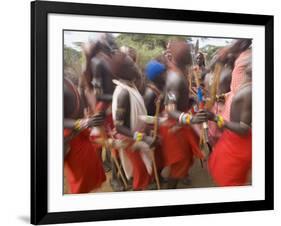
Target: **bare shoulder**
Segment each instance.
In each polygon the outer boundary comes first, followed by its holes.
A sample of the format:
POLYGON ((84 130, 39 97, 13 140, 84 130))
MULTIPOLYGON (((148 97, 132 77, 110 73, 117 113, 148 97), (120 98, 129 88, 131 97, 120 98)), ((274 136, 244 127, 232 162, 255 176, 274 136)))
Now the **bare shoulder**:
POLYGON ((129 98, 129 94, 128 90, 124 89, 122 89, 119 94, 118 99, 119 100, 123 100, 124 99, 125 100, 129 98))
POLYGON ((155 92, 148 86, 147 86, 145 90, 144 97, 143 95, 144 99, 146 99, 155 98, 156 96, 155 92))
POLYGON ((245 86, 240 88, 237 92, 233 98, 233 102, 243 102, 241 101, 246 102, 251 101, 252 97, 252 87, 250 84, 249 86, 245 86))
POLYGON ((169 73, 168 71, 166 83, 166 87, 168 90, 173 89, 178 89, 182 83, 182 81, 181 76, 177 73, 173 71, 170 71, 169 73))

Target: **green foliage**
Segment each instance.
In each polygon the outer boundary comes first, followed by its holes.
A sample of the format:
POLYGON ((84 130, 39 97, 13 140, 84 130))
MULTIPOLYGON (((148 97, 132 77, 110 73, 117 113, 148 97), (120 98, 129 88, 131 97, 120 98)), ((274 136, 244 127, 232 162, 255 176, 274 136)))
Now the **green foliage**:
MULTIPOLYGON (((117 36, 116 39, 117 44, 119 47, 126 46, 134 48, 137 52, 137 62, 141 69, 145 69, 144 68, 148 61, 157 57, 163 53, 169 40, 176 39, 187 40, 191 40, 191 38, 186 36, 164 35, 138 34, 130 34, 124 33, 117 36)), ((77 83, 82 71, 82 66, 85 60, 84 56, 82 52, 68 46, 64 46, 64 75, 71 79, 73 82, 77 83)), ((222 47, 211 45, 207 45, 200 49, 206 56, 206 62, 209 62, 212 57, 217 50, 222 47)), ((79 47, 83 44, 76 41, 75 45, 79 47)))
POLYGON ((67 66, 65 67, 76 65, 81 63, 82 59, 82 53, 72 48, 65 46, 64 47, 64 66, 67 66))
POLYGON ((68 47, 64 45, 64 76, 68 77, 70 79, 75 83, 78 83, 78 79, 82 71, 82 66, 84 61, 84 57, 82 53, 72 48, 68 47))
POLYGON ((154 58, 155 58, 163 53, 169 40, 174 39, 190 40, 190 38, 183 36, 158 35, 142 34, 128 34, 124 33, 119 35, 116 39, 116 41, 119 47, 124 46, 126 46, 134 48, 137 52, 138 58, 137 57, 137 62, 141 69, 143 69, 148 61, 154 58))
POLYGON ((206 57, 206 62, 210 62, 210 61, 214 55, 217 50, 223 47, 219 46, 211 45, 207 45, 202 48, 200 48, 200 51, 204 53, 206 57))

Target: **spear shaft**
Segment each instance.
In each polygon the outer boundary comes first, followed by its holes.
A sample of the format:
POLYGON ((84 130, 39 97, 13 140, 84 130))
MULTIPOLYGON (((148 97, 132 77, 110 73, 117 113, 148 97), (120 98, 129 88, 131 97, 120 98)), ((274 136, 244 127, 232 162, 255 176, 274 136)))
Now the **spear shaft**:
MULTIPOLYGON (((159 117, 161 101, 162 98, 161 95, 157 98, 156 105, 155 119, 154 123, 153 138, 153 144, 155 143, 157 138, 157 134, 159 123, 158 117, 159 117)), ((157 169, 155 157, 155 147, 151 149, 152 151, 152 156, 153 168, 156 182, 157 188, 159 191, 160 189, 160 183, 158 174, 157 169)))

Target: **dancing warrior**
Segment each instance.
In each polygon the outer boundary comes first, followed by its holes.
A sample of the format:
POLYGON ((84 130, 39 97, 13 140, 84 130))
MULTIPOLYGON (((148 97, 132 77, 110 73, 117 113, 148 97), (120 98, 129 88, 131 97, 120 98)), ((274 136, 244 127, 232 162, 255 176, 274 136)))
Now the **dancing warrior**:
POLYGON ((64 77, 64 171, 67 181, 68 193, 87 193, 95 189, 100 188, 102 184, 106 179, 101 159, 98 153, 98 147, 92 144, 89 139, 90 135, 90 127, 103 125, 104 119, 104 115, 99 114, 89 118, 83 114, 84 107, 82 103, 80 93, 79 95, 78 90, 70 80, 64 77))
POLYGON ((176 188, 178 181, 187 177, 189 172, 189 170, 193 163, 194 156, 201 158, 205 157, 199 148, 199 139, 198 137, 190 125, 197 123, 202 123, 206 113, 204 112, 198 112, 196 115, 192 116, 188 112, 190 107, 189 100, 189 86, 188 81, 185 75, 187 71, 187 66, 191 64, 190 45, 185 41, 177 40, 170 42, 167 48, 167 54, 168 64, 167 77, 165 89, 166 93, 165 102, 165 107, 169 120, 160 126, 160 133, 162 137, 162 142, 165 170, 161 171, 163 176, 168 178, 168 188, 176 188))
POLYGON ((218 128, 223 129, 223 133, 215 146, 209 160, 209 170, 215 182, 220 186, 227 186, 244 185, 248 182, 249 174, 251 170, 252 154, 252 131, 251 127, 252 121, 252 70, 251 59, 249 59, 246 67, 242 84, 236 92, 232 99, 230 111, 230 117, 228 121, 220 115, 215 115, 211 114, 209 118, 217 123, 218 128))
POLYGON ((117 133, 116 138, 126 140, 124 141, 129 141, 127 147, 123 149, 121 148, 118 153, 126 176, 128 180, 133 178, 133 190, 142 190, 147 188, 152 178, 152 161, 149 146, 152 142, 152 138, 146 135, 143 131, 144 124, 139 118, 140 115, 147 115, 147 113, 142 96, 139 92, 134 83, 135 79, 138 78, 139 70, 129 56, 121 52, 116 52, 114 58, 114 62, 113 71, 118 80, 114 80, 116 87, 113 94, 112 109, 113 118, 117 133))

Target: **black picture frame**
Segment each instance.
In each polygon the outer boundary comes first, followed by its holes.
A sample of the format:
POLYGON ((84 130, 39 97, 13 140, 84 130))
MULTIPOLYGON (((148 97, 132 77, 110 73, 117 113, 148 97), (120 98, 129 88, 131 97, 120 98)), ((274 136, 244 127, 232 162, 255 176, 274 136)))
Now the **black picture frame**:
POLYGON ((163 9, 105 5, 53 2, 36 1, 31 3, 31 224, 38 224, 63 223, 138 218, 161 217, 200 214, 207 214, 233 212, 267 210, 272 210, 274 207, 273 136, 274 115, 273 110, 274 106, 273 73, 273 20, 273 16, 215 12, 163 9), (47 166, 48 150, 48 59, 47 55, 48 51, 48 20, 47 18, 49 13, 80 15, 88 15, 155 19, 185 21, 194 21, 220 23, 235 24, 260 25, 265 26, 265 101, 265 165, 265 200, 250 201, 180 205, 134 208, 81 211, 65 212, 58 212, 52 213, 48 212, 48 170, 47 166))

